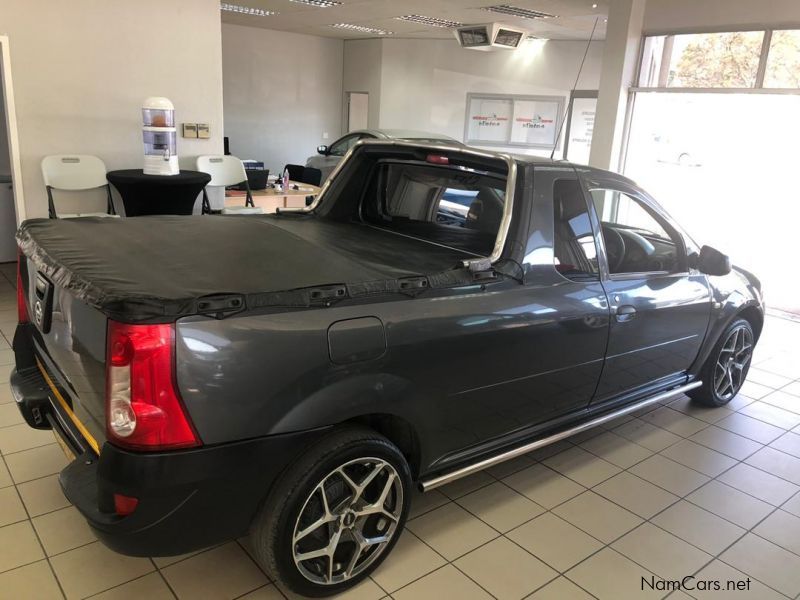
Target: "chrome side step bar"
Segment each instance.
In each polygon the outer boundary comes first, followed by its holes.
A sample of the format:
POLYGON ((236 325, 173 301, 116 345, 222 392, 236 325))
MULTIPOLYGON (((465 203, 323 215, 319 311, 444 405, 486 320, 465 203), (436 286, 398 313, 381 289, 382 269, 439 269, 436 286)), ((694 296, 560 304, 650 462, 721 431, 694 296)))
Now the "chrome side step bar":
POLYGON ((702 385, 702 381, 695 381, 676 388, 660 393, 573 427, 516 448, 438 476, 420 481, 421 491, 426 492, 494 465, 509 460, 572 436, 638 410, 646 406, 657 403, 699 387, 702 385))

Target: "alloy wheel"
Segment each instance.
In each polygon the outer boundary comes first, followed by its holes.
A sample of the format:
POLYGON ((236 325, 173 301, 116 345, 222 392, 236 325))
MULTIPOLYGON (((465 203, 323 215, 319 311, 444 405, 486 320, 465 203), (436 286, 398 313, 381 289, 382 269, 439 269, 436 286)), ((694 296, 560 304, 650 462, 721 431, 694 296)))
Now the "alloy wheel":
POLYGON ((714 374, 714 389, 718 397, 723 400, 728 400, 734 397, 743 384, 747 367, 752 357, 753 345, 752 334, 748 328, 740 326, 730 332, 721 349, 716 364, 714 374))
POLYGON ((403 509, 403 483, 395 468, 385 460, 376 458, 359 458, 343 464, 324 477, 307 498, 296 521, 292 538, 294 563, 305 578, 317 584, 330 585, 344 582, 364 571, 381 555, 396 533, 403 509))

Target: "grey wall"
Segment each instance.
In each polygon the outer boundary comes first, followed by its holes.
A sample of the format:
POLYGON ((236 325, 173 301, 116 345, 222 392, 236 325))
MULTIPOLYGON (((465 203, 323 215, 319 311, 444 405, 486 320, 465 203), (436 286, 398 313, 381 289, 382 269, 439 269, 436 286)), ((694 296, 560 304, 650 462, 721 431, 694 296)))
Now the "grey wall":
POLYGON ((222 43, 225 135, 229 137, 231 153, 243 159, 261 160, 275 173, 287 163, 303 164, 320 143, 329 143, 339 136, 342 126, 342 100, 343 42, 339 40, 222 23, 222 43))

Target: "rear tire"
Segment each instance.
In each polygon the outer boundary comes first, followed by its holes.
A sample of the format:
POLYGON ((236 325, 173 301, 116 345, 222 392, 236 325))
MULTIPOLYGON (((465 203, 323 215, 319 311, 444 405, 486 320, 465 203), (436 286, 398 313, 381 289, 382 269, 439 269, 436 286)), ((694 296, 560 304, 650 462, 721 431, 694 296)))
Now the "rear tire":
POLYGON ((736 319, 726 328, 700 371, 699 376, 703 383, 701 387, 691 390, 688 394, 696 403, 706 406, 717 407, 726 405, 734 398, 744 384, 751 362, 754 345, 754 336, 752 327, 746 319, 736 319))
POLYGON ((388 555, 402 532, 409 509, 412 480, 407 462, 397 447, 378 433, 362 427, 347 427, 333 432, 322 439, 290 466, 273 488, 252 526, 251 539, 256 558, 273 580, 298 594, 317 597, 340 593, 356 585, 370 574, 388 555))

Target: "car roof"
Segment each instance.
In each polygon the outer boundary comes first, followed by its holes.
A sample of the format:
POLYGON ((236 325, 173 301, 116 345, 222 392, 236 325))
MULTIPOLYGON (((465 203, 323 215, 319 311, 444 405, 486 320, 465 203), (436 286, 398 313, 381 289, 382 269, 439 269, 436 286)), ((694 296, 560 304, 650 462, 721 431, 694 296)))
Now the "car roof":
POLYGON ((362 133, 372 135, 379 138, 394 139, 423 139, 444 140, 457 142, 458 140, 446 135, 426 131, 406 129, 364 129, 351 132, 349 133, 362 133))

